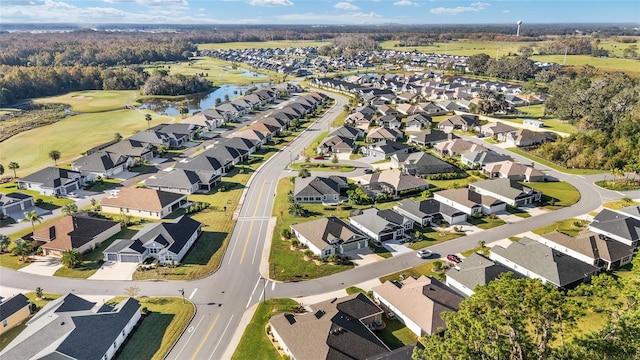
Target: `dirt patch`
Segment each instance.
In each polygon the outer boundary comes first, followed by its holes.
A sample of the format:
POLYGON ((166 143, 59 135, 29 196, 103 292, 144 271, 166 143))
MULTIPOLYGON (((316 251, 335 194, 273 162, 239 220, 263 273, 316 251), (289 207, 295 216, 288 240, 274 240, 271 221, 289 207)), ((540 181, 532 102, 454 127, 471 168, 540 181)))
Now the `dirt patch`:
POLYGON ((81 100, 91 100, 94 98, 90 96, 80 95, 75 95, 71 97, 74 99, 81 100))

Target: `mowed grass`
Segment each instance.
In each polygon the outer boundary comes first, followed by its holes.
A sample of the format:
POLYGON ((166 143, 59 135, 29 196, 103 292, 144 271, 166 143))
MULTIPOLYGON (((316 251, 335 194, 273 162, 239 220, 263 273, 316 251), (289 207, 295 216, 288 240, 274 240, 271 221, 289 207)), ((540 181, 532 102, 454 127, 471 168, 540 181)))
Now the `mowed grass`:
POLYGON ((420 278, 421 275, 434 277, 440 279, 444 279, 444 272, 437 273, 433 271, 433 263, 439 259, 434 259, 433 261, 429 261, 411 268, 409 268, 393 273, 383 276, 379 278, 380 282, 384 283, 386 281, 400 281, 408 277, 420 278))
POLYGON ((513 123, 522 124, 525 119, 535 119, 544 121, 544 126, 543 130, 549 130, 566 134, 572 134, 577 132, 577 128, 568 122, 547 116, 544 113, 544 104, 533 105, 520 107, 516 108, 521 114, 511 116, 497 117, 495 118, 502 121, 513 122, 513 123))
MULTIPOLYGON (((400 41, 386 41, 379 43, 383 49, 390 49, 400 51, 410 51, 417 50, 426 53, 435 53, 440 54, 470 56, 481 53, 485 53, 493 58, 503 56, 509 53, 516 54, 520 47, 535 44, 530 42, 516 42, 494 41, 483 41, 460 39, 444 43, 437 43, 427 46, 400 46, 400 41)), ((515 24, 514 31, 515 33, 515 24)))
POLYGON ((64 95, 51 97, 41 98, 35 100, 36 103, 47 104, 56 103, 66 104, 70 106, 72 111, 85 113, 86 112, 90 113, 117 110, 125 108, 127 104, 131 104, 136 97, 137 91, 117 91, 97 90, 95 91, 85 91, 71 92, 64 95))
MULTIPOLYGON (((139 298, 141 307, 146 307, 151 313, 143 317, 137 328, 125 345, 117 359, 121 360, 154 359, 164 359, 166 355, 190 321, 195 311, 194 305, 190 301, 184 302, 181 298, 167 297, 158 297, 156 298, 139 298)), ((115 298, 110 301, 117 303, 124 298, 115 298)))
POLYGON ((557 221, 549 225, 533 230, 533 233, 540 235, 546 234, 555 231, 561 232, 567 235, 575 237, 575 236, 579 235, 582 231, 586 229, 586 224, 582 220, 573 218, 572 219, 568 219, 557 221))
MULTIPOLYGON (((145 112, 133 110, 118 110, 98 113, 90 113, 75 115, 53 124, 22 132, 0 143, 0 163, 7 164, 12 161, 18 163, 20 167, 17 171, 17 176, 25 176, 45 167, 54 165, 54 161, 47 156, 51 150, 59 150, 62 157, 57 161, 58 165, 64 165, 81 156, 82 153, 95 146, 113 140, 115 132, 119 132, 122 136, 127 137, 138 131, 147 129, 147 123, 144 119, 145 112)), ((174 121, 174 118, 150 112, 152 116, 151 126, 174 121)), ((8 170, 5 164, 5 173, 8 170)))
POLYGON ((198 44, 198 50, 238 49, 255 49, 278 48, 303 47, 315 46, 319 47, 332 44, 330 39, 326 41, 296 40, 280 40, 276 41, 254 42, 238 42, 216 43, 208 43, 198 44))
POLYGON ((580 192, 572 185, 563 181, 561 182, 535 182, 523 183, 524 186, 532 188, 541 191, 543 195, 543 199, 548 205, 544 207, 550 210, 555 210, 564 207, 570 206, 576 203, 580 200, 580 192), (553 204, 549 203, 553 199, 553 204))
POLYGON ((590 65, 605 71, 622 71, 633 76, 640 76, 640 63, 636 59, 614 58, 600 58, 587 55, 566 55, 566 64, 564 55, 535 55, 530 58, 536 61, 552 62, 580 68, 585 65, 590 65))
POLYGON ((28 190, 18 189, 16 181, 0 185, 0 192, 7 194, 20 191, 19 192, 27 194, 33 196, 36 203, 37 203, 39 199, 43 201, 39 204, 39 207, 51 210, 65 205, 74 202, 72 199, 62 197, 58 198, 51 196, 43 195, 36 191, 32 190, 28 190))
POLYGON ((607 202, 602 205, 605 207, 614 210, 618 210, 631 206, 640 205, 640 203, 632 200, 626 199, 621 199, 623 200, 613 201, 607 202))
POLYGON ((302 170, 300 169, 305 168, 311 171, 339 172, 350 172, 354 170, 355 166, 347 164, 322 163, 312 162, 308 163, 304 162, 297 162, 290 165, 289 167, 294 170, 302 170))
POLYGON ((222 60, 209 57, 192 57, 189 62, 184 62, 168 64, 159 64, 148 67, 147 70, 153 67, 168 71, 171 75, 179 74, 188 75, 203 74, 205 78, 211 81, 217 86, 224 84, 247 85, 269 82, 275 79, 276 73, 266 71, 260 69, 256 71, 263 74, 263 76, 246 75, 244 71, 250 70, 246 64, 244 68, 231 69, 232 63, 227 61, 222 60))
POLYGON ((265 302, 261 302, 258 306, 251 321, 246 328, 237 347, 231 359, 234 360, 279 360, 282 358, 268 337, 266 327, 271 317, 280 313, 287 312, 292 312, 295 307, 300 305, 292 299, 269 299, 265 302))
POLYGON ((392 350, 394 350, 407 345, 415 343, 419 340, 417 336, 412 333, 403 323, 396 319, 389 319, 385 313, 383 316, 383 321, 386 325, 384 329, 375 331, 375 334, 392 350))

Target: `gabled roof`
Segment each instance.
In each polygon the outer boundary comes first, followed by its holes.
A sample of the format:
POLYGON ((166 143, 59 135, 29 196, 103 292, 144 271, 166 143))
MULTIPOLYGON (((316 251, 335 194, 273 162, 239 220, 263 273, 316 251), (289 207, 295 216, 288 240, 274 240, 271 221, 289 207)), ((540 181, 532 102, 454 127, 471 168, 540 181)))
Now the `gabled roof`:
POLYGON ((0 193, 0 207, 3 207, 11 204, 14 203, 22 201, 26 199, 33 198, 33 196, 19 192, 14 192, 8 194, 0 193))
POLYGON ((495 122, 497 123, 491 123, 481 126, 480 131, 483 133, 490 133, 496 135, 501 133, 505 133, 515 131, 519 130, 518 129, 514 127, 504 123, 500 122, 495 122))
POLYGON ((373 139, 378 139, 395 140, 402 136, 402 132, 398 130, 384 127, 379 127, 381 128, 376 128, 369 131, 366 138, 373 139))
POLYGON ((347 126, 343 126, 336 129, 329 134, 328 137, 333 136, 339 136, 352 139, 355 139, 361 136, 362 136, 363 132, 362 130, 357 128, 347 126))
POLYGON ((412 133, 409 137, 409 141, 416 141, 424 143, 429 143, 439 141, 444 141, 448 139, 454 139, 459 138, 453 134, 447 133, 443 131, 435 129, 428 129, 428 130, 412 133))
POLYGON ((25 182, 36 183, 41 184, 42 187, 51 188, 56 188, 68 182, 72 179, 79 177, 81 174, 77 171, 70 170, 54 167, 47 167, 20 179, 20 182, 25 182))
POLYGON ((403 283, 399 283, 387 281, 380 285, 373 287, 373 291, 383 298, 397 309, 401 313, 412 321, 417 324, 428 334, 434 334, 440 332, 446 325, 444 320, 440 315, 445 312, 456 312, 459 308, 459 304, 464 298, 436 279, 429 277, 422 276, 417 279, 410 277, 405 279, 403 283))
POLYGON ((396 152, 410 149, 410 146, 400 142, 384 139, 386 140, 381 140, 368 146, 373 149, 378 149, 385 154, 390 155, 396 152))
POLYGON ((502 161, 494 162, 484 165, 484 170, 489 173, 499 173, 502 177, 521 176, 525 176, 526 178, 544 176, 544 174, 538 170, 530 166, 525 165, 520 163, 516 163, 510 160, 504 160, 502 161))
POLYGON ((496 205, 503 203, 503 202, 491 196, 485 195, 481 195, 477 193, 466 188, 462 188, 458 189, 452 189, 444 190, 436 192, 438 195, 455 202, 468 207, 471 207, 479 205, 491 206, 496 205))
POLYGON ((610 262, 614 262, 628 256, 632 256, 635 248, 627 245, 615 240, 609 239, 606 236, 589 231, 582 233, 575 237, 571 236, 555 231, 540 236, 568 249, 570 249, 593 259, 603 259, 610 262))
POLYGON ((586 277, 598 271, 598 268, 588 264, 550 248, 534 240, 524 237, 518 242, 512 242, 505 248, 499 245, 494 246, 491 250, 491 252, 501 256, 519 267, 515 271, 527 270, 545 278, 550 282, 559 287, 564 287, 582 280, 586 277))
POLYGON ((251 149, 256 147, 258 141, 241 137, 232 137, 228 138, 223 138, 218 141, 217 146, 224 146, 237 149, 237 150, 249 152, 251 149))
POLYGON ((356 229, 335 216, 328 217, 293 225, 290 227, 303 236, 319 249, 323 249, 330 245, 339 245, 368 239, 356 229))
POLYGON ((476 150, 478 151, 473 151, 462 154, 461 157, 472 163, 486 164, 499 162, 507 160, 511 160, 511 157, 507 155, 499 154, 491 150, 476 150))
POLYGON ((430 217, 439 214, 443 214, 451 216, 463 215, 464 213, 454 208, 440 202, 434 199, 429 199, 418 201, 407 199, 398 203, 397 208, 420 218, 430 217))
POLYGON ((619 210, 619 212, 626 216, 627 216, 640 220, 640 206, 638 205, 632 205, 619 210))
POLYGON ((196 232, 201 225, 201 223, 187 216, 184 215, 170 222, 165 222, 149 224, 135 234, 132 240, 139 240, 143 245, 151 241, 155 241, 168 247, 168 250, 176 254, 180 252, 186 244, 192 234, 196 232))
POLYGON ((459 138, 455 138, 447 141, 436 144, 434 148, 440 152, 448 152, 451 154, 460 154, 465 152, 476 151, 484 151, 488 150, 481 145, 476 143, 459 138))
MULTIPOLYGON (((173 188, 186 189, 190 189, 195 185, 201 182, 200 176, 194 170, 190 170, 178 168, 172 168, 167 171, 160 171, 145 180, 146 186, 151 187, 173 188)), ((213 171, 208 173, 213 176, 213 171)))
POLYGON ((474 115, 468 115, 464 114, 462 115, 454 115, 439 123, 439 126, 468 126, 466 127, 474 126, 478 124, 478 116, 474 115))
POLYGON ((388 231, 397 228, 401 228, 405 220, 403 216, 391 210, 380 210, 376 208, 372 208, 363 210, 361 214, 353 216, 350 218, 352 222, 356 222, 374 233, 378 234, 384 231, 388 231))
POLYGON ((203 153, 192 158, 181 161, 177 161, 175 164, 175 168, 186 169, 196 171, 207 171, 216 172, 221 169, 227 163, 221 163, 221 161, 213 157, 207 156, 203 153))
POLYGON ((423 175, 441 173, 449 173, 456 172, 457 168, 454 166, 430 154, 423 152, 414 152, 416 153, 402 154, 395 154, 393 155, 406 172, 412 175, 423 175))
POLYGON ((328 177, 319 177, 295 178, 294 193, 294 197, 315 197, 325 195, 340 195, 340 188, 346 186, 347 182, 346 177, 334 176, 328 177))
POLYGON ((49 242, 41 246, 48 249, 67 250, 80 248, 104 232, 117 226, 119 227, 119 223, 111 220, 104 219, 80 215, 71 215, 65 216, 54 222, 38 229, 34 232, 33 237, 38 240, 49 242))
POLYGON ((397 192, 423 187, 427 187, 428 183, 424 180, 414 176, 408 175, 397 169, 389 169, 376 173, 363 175, 361 178, 364 183, 371 184, 382 182, 387 184, 394 188, 397 192))
POLYGON ((0 322, 8 318, 20 310, 27 306, 29 306, 30 302, 28 298, 24 295, 21 292, 10 298, 0 302, 0 322))
POLYGON ((117 153, 102 150, 82 157, 74 161, 71 166, 80 171, 91 172, 105 172, 127 163, 128 158, 127 156, 117 153))
POLYGON ((103 149, 104 151, 109 152, 115 153, 128 156, 139 157, 147 153, 152 151, 152 147, 149 144, 134 140, 129 138, 130 139, 125 139, 115 143, 103 149))
MULTIPOLYGON (((508 272, 512 270, 477 253, 472 253, 471 255, 464 259, 464 262, 457 264, 457 266, 447 271, 446 276, 460 283, 470 290, 474 290, 476 286, 483 286, 496 279, 503 273, 508 272)), ((516 272, 514 274, 514 278, 519 278, 523 276, 516 272)))
POLYGON ((476 188, 482 189, 491 193, 503 196, 510 199, 516 199, 519 197, 524 196, 533 191, 535 191, 530 188, 526 187, 514 180, 509 179, 505 178, 501 178, 495 179, 484 180, 473 183, 469 185, 476 188))
POLYGON ((148 188, 125 188, 120 189, 115 197, 106 197, 101 200, 101 205, 134 209, 153 211, 160 211, 165 207, 178 201, 181 199, 186 199, 186 195, 156 190, 148 188))
POLYGON ((162 144, 166 143, 168 140, 168 136, 164 133, 158 131, 149 130, 142 131, 135 133, 128 139, 155 145, 162 144))
POLYGON ((635 241, 640 240, 640 220, 632 217, 626 216, 608 209, 603 209, 593 220, 589 227, 591 228, 619 236, 630 241, 635 241))

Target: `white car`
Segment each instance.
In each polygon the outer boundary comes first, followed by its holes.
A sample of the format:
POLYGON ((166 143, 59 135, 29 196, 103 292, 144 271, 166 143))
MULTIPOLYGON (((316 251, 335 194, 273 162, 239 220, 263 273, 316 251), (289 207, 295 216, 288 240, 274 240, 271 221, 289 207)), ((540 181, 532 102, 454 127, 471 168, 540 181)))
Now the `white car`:
POLYGON ((422 250, 417 251, 417 256, 423 259, 429 258, 433 253, 431 250, 426 249, 422 249, 422 250))

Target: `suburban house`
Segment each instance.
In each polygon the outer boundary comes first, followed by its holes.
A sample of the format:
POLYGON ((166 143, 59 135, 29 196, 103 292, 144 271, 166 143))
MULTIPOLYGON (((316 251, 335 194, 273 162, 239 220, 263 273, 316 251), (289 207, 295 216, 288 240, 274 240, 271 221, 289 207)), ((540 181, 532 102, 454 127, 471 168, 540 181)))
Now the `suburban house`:
POLYGON ((446 274, 446 285, 468 297, 474 294, 474 291, 477 286, 484 286, 496 279, 503 273, 510 272, 514 273, 514 278, 522 276, 518 273, 515 273, 510 269, 483 256, 477 253, 473 253, 465 258, 463 262, 448 270, 446 274))
POLYGON ((206 151, 196 156, 176 162, 174 166, 177 169, 182 169, 194 171, 203 174, 204 177, 218 178, 225 174, 233 165, 232 160, 228 159, 219 159, 213 156, 208 152, 206 151))
POLYGON ((115 221, 82 215, 75 214, 62 217, 54 222, 38 229, 33 234, 33 239, 42 244, 43 255, 61 257, 64 251, 74 249, 81 253, 89 252, 100 246, 103 242, 119 232, 121 229, 120 223, 115 221))
POLYGON ((199 236, 201 232, 201 223, 187 216, 183 215, 169 222, 153 223, 148 224, 135 234, 131 240, 119 239, 113 242, 108 248, 103 251, 104 261, 130 262, 140 263, 149 257, 156 259, 160 264, 171 264, 180 262, 199 236))
POLYGON ((478 151, 486 151, 488 150, 481 145, 473 142, 458 138, 449 140, 437 143, 433 147, 435 151, 444 156, 458 156, 465 153, 469 152, 478 151))
POLYGON ((92 181, 99 177, 106 178, 111 178, 135 165, 135 159, 118 153, 106 151, 98 151, 81 157, 72 163, 72 169, 81 173, 87 180, 92 181))
POLYGON ((327 177, 321 177, 295 178, 294 190, 293 192, 294 202, 299 203, 315 203, 336 204, 340 202, 340 194, 348 186, 346 177, 336 176, 331 176, 327 177))
POLYGON ((425 180, 411 175, 408 175, 397 169, 391 169, 370 174, 366 174, 360 177, 359 186, 363 188, 364 192, 371 196, 375 196, 384 193, 390 193, 398 197, 401 193, 411 191, 417 191, 429 188, 429 185, 425 180))
POLYGON ((130 139, 125 139, 108 146, 102 150, 106 152, 120 154, 134 159, 134 163, 140 163, 144 161, 150 160, 154 155, 154 147, 150 144, 134 140, 130 139))
POLYGON ((33 196, 19 192, 14 192, 8 194, 0 193, 0 215, 5 216, 11 216, 12 213, 21 213, 27 210, 27 209, 35 206, 34 200, 33 196))
POLYGON ((560 232, 555 231, 540 236, 539 242, 565 254, 606 271, 612 270, 631 262, 635 248, 618 241, 608 238, 604 235, 589 231, 582 233, 575 237, 570 236, 560 232))
POLYGON ((221 126, 226 120, 225 116, 220 112, 218 112, 219 116, 214 116, 213 114, 209 114, 205 112, 200 112, 182 120, 182 123, 187 124, 193 125, 200 128, 207 130, 213 130, 221 126))
POLYGON ((534 145, 541 144, 548 141, 555 141, 557 137, 557 134, 553 132, 543 131, 539 132, 526 129, 521 129, 514 132, 506 133, 505 140, 508 144, 520 147, 524 147, 534 145))
POLYGON ((461 162, 467 166, 471 167, 476 169, 491 163, 502 162, 502 161, 513 160, 510 156, 497 153, 492 150, 480 150, 476 151, 473 151, 461 154, 461 162))
POLYGON ((394 128, 378 127, 380 128, 375 128, 370 130, 367 134, 366 139, 367 142, 376 142, 384 140, 395 141, 403 137, 403 133, 401 131, 394 128))
POLYGON ((540 280, 545 283, 548 282, 560 288, 569 288, 574 287, 581 283, 589 281, 592 275, 596 274, 599 270, 598 268, 560 252, 532 239, 525 237, 517 242, 511 242, 506 248, 496 244, 491 250, 490 258, 514 271, 519 273, 527 277, 540 280))
POLYGON ((380 242, 388 240, 403 239, 405 236, 405 232, 413 228, 413 221, 404 217, 398 213, 390 209, 380 210, 376 208, 371 208, 363 210, 361 214, 350 217, 350 224, 379 243, 380 242))
POLYGON ((221 177, 212 171, 202 170, 193 170, 178 168, 168 168, 152 175, 144 181, 146 187, 157 190, 177 193, 182 194, 190 194, 200 192, 207 193, 220 182, 221 177))
POLYGON ((517 128, 501 122, 497 122, 495 123, 485 124, 479 128, 482 135, 489 137, 496 137, 498 141, 506 141, 506 134, 519 130, 517 128))
POLYGON ((241 152, 245 152, 248 154, 252 154, 256 152, 256 151, 260 149, 259 142, 255 140, 248 139, 240 137, 230 137, 228 138, 222 138, 217 141, 217 146, 224 146, 236 149, 241 152))
POLYGON ((469 215, 483 214, 488 215, 503 211, 506 209, 506 203, 497 199, 492 196, 484 195, 474 192, 467 188, 463 188, 459 189, 451 189, 440 191, 434 193, 434 199, 442 203, 452 207, 469 215))
POLYGON ((526 126, 537 128, 541 128, 544 127, 544 122, 539 120, 529 119, 524 119, 523 121, 523 125, 526 126))
POLYGON ((640 242, 640 219, 633 218, 604 208, 593 220, 589 226, 590 230, 632 247, 637 247, 640 242))
POLYGON ((421 114, 417 114, 408 116, 405 124, 405 131, 420 131, 425 128, 429 128, 432 122, 431 117, 421 114))
POLYGON ((454 115, 443 121, 438 124, 438 129, 442 130, 446 132, 452 132, 453 130, 457 130, 468 131, 475 128, 479 122, 479 117, 476 115, 470 115, 465 114, 461 115, 454 115))
POLYGON ((516 207, 532 204, 541 200, 542 194, 540 191, 526 187, 514 180, 503 178, 497 179, 485 180, 469 184, 469 188, 470 190, 479 194, 493 197, 511 206, 516 207))
POLYGON ((330 216, 321 219, 293 225, 291 227, 292 232, 295 236, 302 244, 307 246, 317 256, 322 259, 326 258, 333 255, 343 255, 347 252, 368 248, 368 238, 362 234, 352 226, 334 216, 330 216))
POLYGON ((384 159, 391 156, 395 154, 404 154, 409 153, 412 147, 403 143, 389 140, 382 140, 370 145, 364 146, 361 148, 364 156, 366 156, 380 159, 384 159))
POLYGON ((345 120, 345 124, 348 124, 360 129, 367 129, 370 125, 373 120, 373 116, 371 115, 364 114, 360 112, 355 112, 355 113, 348 115, 345 120))
POLYGON ((426 177, 431 174, 448 173, 452 173, 457 172, 457 168, 447 162, 428 153, 421 151, 407 154, 396 154, 391 157, 391 162, 393 167, 402 169, 403 172, 410 175, 421 177, 426 177))
POLYGON ((110 196, 106 197, 101 200, 101 211, 105 213, 123 215, 121 214, 147 218, 160 219, 165 217, 187 203, 187 199, 186 195, 147 188, 122 188, 119 190, 112 190, 110 196))
POLYGON ((90 302, 73 294, 68 294, 48 303, 27 322, 27 326, 0 354, 0 358, 7 359, 72 359, 95 360, 110 360, 131 333, 141 317, 139 302, 132 298, 126 298, 114 306, 103 303, 90 302))
POLYGON ((363 138, 365 133, 362 129, 354 127, 347 126, 343 126, 336 129, 327 135, 327 137, 338 136, 350 139, 355 141, 356 140, 363 138))
POLYGON ((447 223, 452 225, 467 221, 466 220, 466 213, 458 210, 448 205, 442 203, 434 199, 429 199, 418 201, 408 199, 400 202, 394 208, 394 210, 403 216, 413 221, 421 227, 427 227, 432 225, 430 224, 439 224, 443 220, 447 223))
POLYGON ((439 130, 433 129, 428 129, 416 133, 412 133, 409 137, 407 143, 415 145, 421 147, 429 146, 433 146, 438 143, 457 138, 456 135, 439 130))
POLYGON ((518 181, 535 182, 546 181, 546 175, 540 171, 532 167, 520 163, 516 163, 510 160, 504 160, 504 161, 488 163, 483 166, 483 173, 491 179, 496 178, 504 178, 518 181))
POLYGON ((619 211, 621 214, 640 220, 640 206, 636 205, 632 205, 621 209, 619 211))
POLYGON ((317 153, 326 155, 331 154, 337 154, 341 153, 352 154, 356 146, 355 140, 348 138, 336 135, 325 138, 319 145, 317 149, 317 153))
POLYGON ((129 137, 128 139, 148 144, 152 146, 157 149, 162 146, 171 147, 171 142, 169 138, 166 134, 153 130, 149 129, 142 131, 138 132, 129 137))
POLYGON ((36 191, 43 195, 52 196, 65 196, 80 189, 80 186, 84 184, 84 180, 80 172, 54 167, 47 167, 18 180, 18 189, 31 190, 36 191))
POLYGON ((374 298, 384 310, 389 312, 406 325, 409 330, 419 337, 438 333, 444 330, 446 326, 441 314, 445 312, 456 312, 459 308, 459 304, 464 298, 441 282, 431 277, 421 276, 417 279, 409 277, 402 282, 386 281, 382 284, 372 288, 374 298))
POLYGON ((376 329, 382 326, 382 317, 383 311, 364 294, 358 293, 346 297, 328 300, 320 303, 310 305, 311 311, 303 314, 282 313, 273 316, 269 321, 272 334, 278 345, 283 349, 284 353, 293 359, 364 359, 377 359, 386 353, 390 353, 390 349, 376 336, 372 329, 376 329))
POLYGON ((21 323, 31 315, 31 304, 28 298, 21 293, 19 293, 5 300, 3 299, 0 303, 0 320, 2 323, 2 327, 0 327, 0 336, 16 326, 20 325, 21 323))

